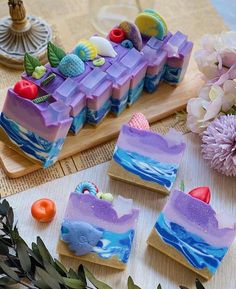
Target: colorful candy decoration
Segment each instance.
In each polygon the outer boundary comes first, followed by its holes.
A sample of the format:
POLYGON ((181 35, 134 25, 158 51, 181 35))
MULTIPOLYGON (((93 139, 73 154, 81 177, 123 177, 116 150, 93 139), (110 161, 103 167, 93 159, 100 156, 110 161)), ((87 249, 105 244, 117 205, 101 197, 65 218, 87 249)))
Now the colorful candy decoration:
POLYGON ((35 70, 35 68, 41 66, 41 63, 38 58, 35 57, 30 55, 29 53, 25 53, 24 58, 24 67, 26 72, 28 76, 32 76, 32 75, 35 70))
POLYGON ((113 57, 115 57, 117 54, 115 50, 113 48, 110 42, 106 39, 102 37, 98 36, 93 36, 88 40, 91 42, 95 45, 97 49, 97 53, 102 56, 113 57))
POLYGON ((211 193, 209 187, 198 187, 194 189, 189 192, 188 194, 195 198, 200 200, 208 204, 210 203, 211 195, 211 193))
POLYGON ((133 44, 131 40, 125 39, 127 40, 123 40, 121 43, 121 47, 122 46, 126 48, 131 48, 129 49, 133 48, 134 45, 133 44))
MULTIPOLYGON (((119 28, 123 30, 125 34, 125 39, 130 40, 135 48, 140 51, 141 51, 142 47, 142 39, 141 34, 138 28, 135 24, 128 21, 124 21, 120 23, 119 28)), ((130 48, 129 46, 128 48, 130 48)))
POLYGON ((105 64, 105 58, 101 57, 93 60, 93 65, 97 67, 99 67, 105 64))
POLYGON ((46 223, 52 221, 56 213, 56 207, 55 203, 52 200, 45 198, 37 200, 33 203, 31 209, 31 213, 34 219, 40 222, 46 223))
POLYGON ((114 42, 117 43, 118 43, 122 42, 125 38, 125 34, 124 30, 123 30, 120 28, 114 28, 110 31, 109 35, 109 39, 114 42))
POLYGON ((105 200, 109 202, 112 202, 113 200, 113 195, 110 193, 106 193, 98 192, 96 195, 97 198, 100 199, 105 200))
POLYGON ((23 98, 25 98, 31 100, 35 99, 37 97, 38 93, 38 87, 33 83, 29 81, 25 80, 21 80, 17 82, 16 83, 13 89, 14 92, 23 98))
POLYGON ((49 41, 47 49, 47 54, 49 62, 52 67, 57 67, 60 63, 60 62, 66 55, 65 51, 51 42, 49 41))
POLYGON ((39 79, 43 77, 43 76, 46 72, 46 67, 42 65, 35 67, 33 74, 32 72, 32 77, 36 79, 39 79))
POLYGON ((84 182, 82 182, 78 185, 77 186, 75 190, 77 192, 81 194, 89 194, 96 195, 99 191, 98 187, 93 183, 88 181, 84 182))
POLYGON ((77 45, 74 52, 80 59, 84 61, 93 60, 97 55, 97 49, 95 45, 91 42, 87 40, 81 40, 77 45))
POLYGON ((144 130, 150 130, 149 122, 148 121, 145 116, 141 113, 134 113, 129 122, 128 123, 129 126, 139 129, 144 130))
POLYGON ((35 98, 33 101, 33 103, 39 104, 40 103, 47 101, 51 95, 49 94, 45 95, 44 95, 40 97, 35 98))
POLYGON ((69 77, 75 77, 79 75, 84 72, 85 68, 84 62, 76 55, 74 54, 68 54, 60 61, 59 66, 59 70, 64 76, 69 77))
POLYGON ((151 37, 153 36, 161 40, 167 35, 168 31, 168 29, 165 21, 161 15, 155 11, 151 9, 147 9, 143 11, 145 12, 139 14, 136 18, 135 23, 138 27, 141 33, 142 34, 146 36, 151 37))
POLYGON ((41 86, 45 86, 49 83, 54 79, 55 79, 56 75, 57 74, 52 73, 40 83, 41 86))

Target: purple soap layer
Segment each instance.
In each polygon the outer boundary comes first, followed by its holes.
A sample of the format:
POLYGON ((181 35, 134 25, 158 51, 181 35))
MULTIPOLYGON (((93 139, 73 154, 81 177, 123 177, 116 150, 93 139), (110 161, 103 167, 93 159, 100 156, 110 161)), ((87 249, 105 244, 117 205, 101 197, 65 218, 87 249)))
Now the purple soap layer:
POLYGON ((201 237, 208 243, 215 246, 220 247, 229 247, 233 241, 236 234, 236 222, 230 219, 225 216, 217 214, 211 206, 189 195, 176 190, 171 193, 170 198, 163 210, 163 212, 169 221, 177 224, 184 227, 188 231, 197 235, 201 237))
POLYGON ((150 131, 136 129, 131 127, 127 125, 123 125, 121 129, 119 137, 117 142, 117 146, 127 151, 135 152, 143 156, 146 156, 152 159, 160 162, 169 163, 179 163, 186 146, 182 140, 180 134, 172 133, 170 132, 168 135, 164 136, 158 134, 150 131))

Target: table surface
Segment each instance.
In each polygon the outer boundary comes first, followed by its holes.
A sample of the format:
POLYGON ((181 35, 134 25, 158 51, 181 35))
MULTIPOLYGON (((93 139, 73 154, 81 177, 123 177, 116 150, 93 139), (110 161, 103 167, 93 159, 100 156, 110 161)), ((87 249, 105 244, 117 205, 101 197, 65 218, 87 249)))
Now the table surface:
MULTIPOLYGON (((126 280, 130 274, 142 289, 155 289, 160 281, 164 289, 177 289, 179 284, 194 288, 194 280, 198 276, 171 259, 154 249, 147 246, 146 241, 158 215, 166 202, 167 198, 160 194, 142 189, 135 186, 111 180, 107 177, 108 162, 89 169, 40 186, 12 196, 8 199, 15 210, 20 232, 29 243, 35 240, 37 235, 40 235, 52 253, 52 255, 57 257, 56 250, 56 245, 59 235, 60 224, 62 220, 69 194, 76 186, 80 181, 89 180, 97 184, 101 191, 106 192, 110 192, 116 196, 119 194, 127 198, 133 198, 136 206, 140 209, 140 216, 138 221, 136 235, 132 252, 127 268, 123 273, 116 270, 92 264, 84 263, 95 275, 108 283, 115 289, 122 289, 126 288, 126 280), (43 197, 47 197, 52 199, 56 202, 57 208, 57 215, 51 224, 40 224, 33 220, 30 214, 30 208, 32 203, 36 200, 43 197)), ((226 212, 231 215, 236 219, 236 204, 235 179, 222 176, 209 168, 202 159, 200 152, 200 141, 197 135, 187 134, 185 137, 187 144, 187 148, 178 175, 175 186, 178 188, 182 179, 184 181, 187 191, 196 186, 210 186, 212 193, 212 204, 214 208, 220 212, 226 212)), ((205 284, 207 289, 235 289, 236 279, 235 271, 236 263, 235 252, 236 248, 236 244, 234 243, 215 276, 205 284)), ((79 265, 78 261, 63 257, 62 260, 65 265, 75 267, 79 265)))
MULTIPOLYGON (((130 274, 137 284, 143 289, 154 289, 161 282, 163 289, 177 289, 180 284, 187 286, 190 288, 195 288, 194 281, 197 275, 176 262, 167 257, 163 254, 146 245, 146 240, 153 226, 158 215, 166 202, 167 198, 159 194, 116 181, 110 181, 106 173, 109 165, 110 164, 106 163, 86 170, 40 186, 7 198, 15 210, 18 225, 21 233, 29 244, 36 239, 37 235, 40 235, 47 245, 53 256, 57 257, 56 249, 56 245, 59 235, 60 224, 62 220, 69 194, 76 186, 80 182, 84 180, 90 180, 96 183, 102 192, 110 192, 116 196, 120 194, 128 198, 133 198, 136 206, 140 209, 140 215, 133 247, 131 257, 126 270, 123 272, 89 263, 84 263, 95 275, 111 285, 115 289, 120 289, 127 288, 126 281, 130 274), (56 202, 57 208, 57 213, 56 217, 51 224, 40 224, 33 220, 30 214, 30 208, 32 203, 36 200, 43 197, 47 197, 52 199, 56 202)), ((179 171, 175 186, 179 187, 181 180, 184 180, 187 191, 196 186, 207 186, 211 187, 212 195, 212 204, 214 208, 220 212, 226 212, 231 215, 236 219, 236 185, 235 178, 229 178, 221 175, 210 169, 202 159, 200 151, 200 141, 197 135, 187 134, 186 137, 187 149, 179 171)), ((236 277, 235 273, 236 263, 235 253, 236 247, 235 241, 222 263, 215 276, 209 281, 204 284, 207 289, 236 289, 236 277)), ((227 23, 233 28, 235 24, 235 17, 232 17, 233 11, 236 7, 233 1, 211 0, 227 23), (230 9, 228 5, 232 5, 230 9)), ((79 262, 66 258, 61 258, 64 264, 76 268, 79 262)))

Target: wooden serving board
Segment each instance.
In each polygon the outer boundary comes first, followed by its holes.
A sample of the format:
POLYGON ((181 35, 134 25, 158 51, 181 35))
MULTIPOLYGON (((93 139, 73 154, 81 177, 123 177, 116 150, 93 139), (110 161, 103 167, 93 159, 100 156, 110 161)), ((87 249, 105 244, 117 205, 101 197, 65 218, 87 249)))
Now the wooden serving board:
MULTIPOLYGON (((94 127, 87 124, 76 136, 69 134, 66 140, 58 160, 66 158, 82 151, 98 145, 114 138, 118 135, 121 125, 127 122, 134 112, 142 112, 146 116, 150 123, 155 122, 172 114, 186 107, 186 104, 189 99, 197 96, 198 90, 202 83, 200 76, 193 61, 191 61, 185 78, 179 86, 172 86, 165 83, 161 83, 158 89, 155 93, 151 94, 144 92, 137 102, 131 107, 126 109, 119 117, 115 117, 109 114, 98 127, 94 127)), ((36 164, 12 150, 2 143, 0 143, 0 162, 7 176, 14 178, 20 177, 37 170, 41 168, 40 165, 36 164)))

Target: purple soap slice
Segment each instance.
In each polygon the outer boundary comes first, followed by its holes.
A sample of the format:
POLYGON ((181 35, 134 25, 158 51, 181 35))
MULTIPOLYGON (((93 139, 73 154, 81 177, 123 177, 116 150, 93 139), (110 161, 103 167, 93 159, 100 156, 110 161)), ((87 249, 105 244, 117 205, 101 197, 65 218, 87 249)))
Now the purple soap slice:
POLYGON ((133 208, 133 201, 119 196, 111 202, 99 198, 102 194, 93 195, 91 192, 86 194, 75 192, 70 194, 64 218, 61 227, 61 240, 59 241, 57 249, 59 254, 103 265, 112 267, 123 270, 126 266, 130 255, 139 210, 133 208), (83 243, 81 241, 83 236, 83 243))
POLYGON ((135 128, 127 125, 123 125, 120 132, 111 163, 108 174, 113 178, 134 184, 157 191, 159 191, 167 194, 171 189, 176 178, 177 173, 182 156, 185 149, 185 144, 182 139, 182 134, 172 129, 165 136, 149 131, 135 128))
POLYGON ((180 191, 174 190, 171 194, 169 199, 166 205, 160 214, 148 240, 148 244, 161 251, 190 269, 196 272, 204 278, 209 279, 213 276, 233 241, 236 235, 236 222, 225 215, 220 215, 208 204, 190 195, 180 191))

